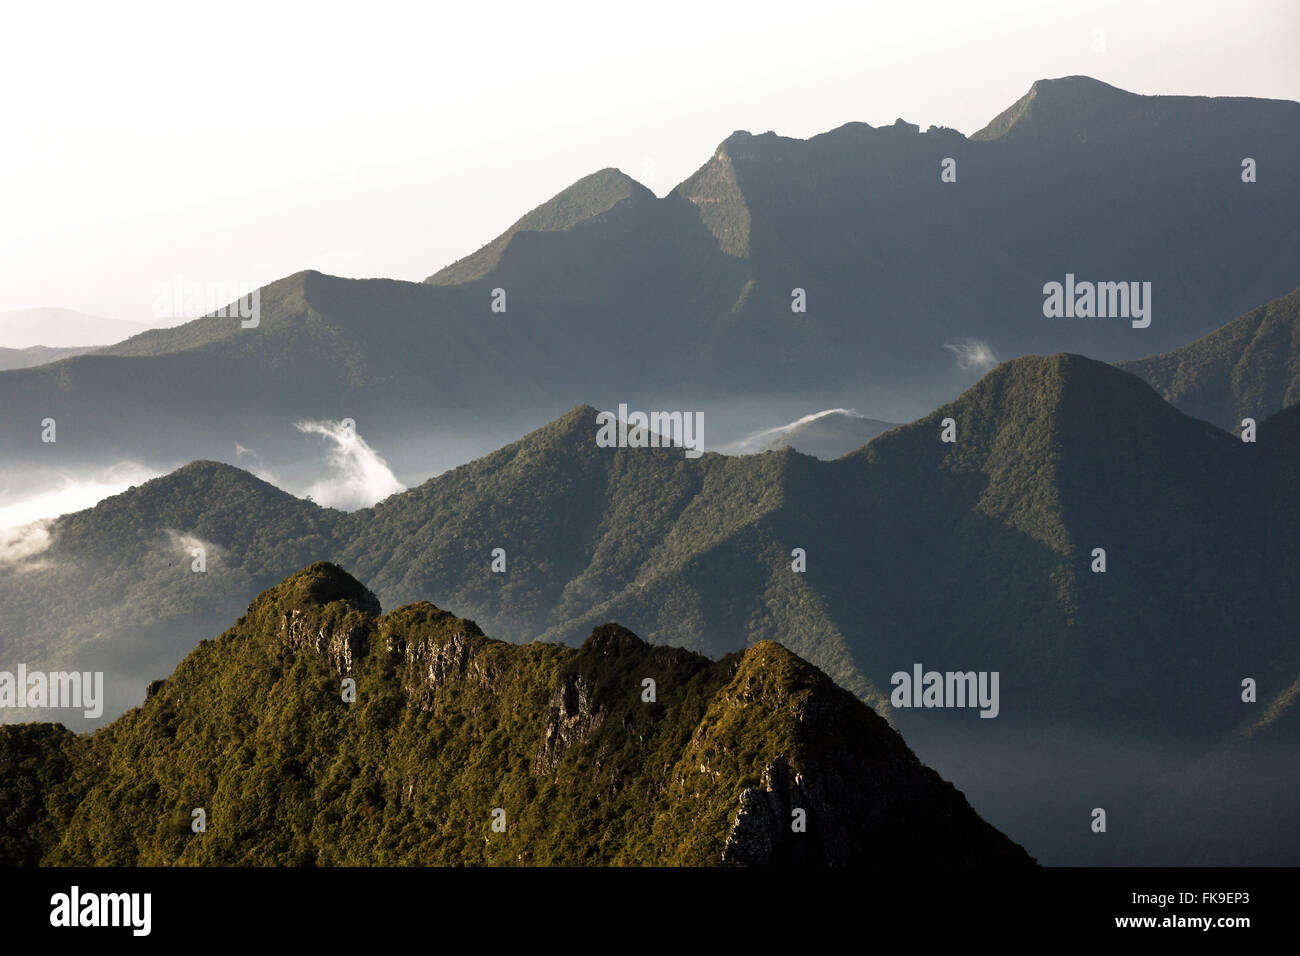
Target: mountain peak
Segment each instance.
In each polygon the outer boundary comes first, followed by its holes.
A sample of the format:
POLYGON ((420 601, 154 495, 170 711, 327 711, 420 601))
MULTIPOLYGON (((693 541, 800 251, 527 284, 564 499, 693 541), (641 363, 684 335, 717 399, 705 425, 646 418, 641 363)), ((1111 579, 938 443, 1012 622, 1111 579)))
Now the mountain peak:
POLYGON ((340 602, 359 612, 378 615, 381 611, 379 602, 375 595, 355 578, 336 564, 322 561, 313 564, 291 575, 279 584, 264 592, 255 600, 254 604, 271 604, 286 610, 306 611, 310 609, 323 609, 340 602))
POLYGON ((615 622, 610 622, 595 629, 582 645, 582 650, 604 656, 618 656, 639 651, 649 647, 648 643, 631 631, 615 622))
POLYGON ((496 268, 505 250, 515 235, 521 232, 561 232, 605 214, 616 205, 626 200, 641 201, 655 199, 653 192, 615 167, 607 167, 580 179, 522 217, 498 237, 472 254, 453 263, 427 278, 425 282, 436 285, 454 285, 481 278, 496 268))
POLYGON ((576 406, 555 420, 554 424, 561 425, 566 427, 575 423, 593 424, 595 416, 600 412, 595 407, 584 403, 576 406))
POLYGON ((262 481, 247 471, 238 467, 224 462, 207 459, 196 459, 176 469, 167 475, 160 477, 181 476, 188 478, 202 478, 225 477, 237 478, 242 480, 251 479, 255 481, 262 481))
POLYGON ((1060 555, 1072 554, 1077 541, 1062 497, 1087 488, 1079 478, 1104 461, 1138 461, 1149 455, 1195 460, 1215 445, 1217 430, 1174 409, 1140 378, 1107 364, 1068 352, 1045 356, 1031 355, 1001 363, 961 396, 922 419, 880 435, 849 456, 874 462, 923 461, 934 469, 931 475, 981 475, 975 510, 1025 534, 1060 555), (938 440, 944 428, 953 429, 950 445, 938 440))
POLYGON ((1059 78, 1036 80, 1024 95, 971 137, 972 140, 996 140, 1022 135, 1029 130, 1037 130, 1043 125, 1063 122, 1072 123, 1091 118, 1096 111, 1113 108, 1115 101, 1120 98, 1138 99, 1136 95, 1087 76, 1073 75, 1059 78))
POLYGON ((497 454, 516 447, 528 445, 551 446, 557 443, 570 447, 574 442, 594 444, 596 431, 598 427, 596 420, 601 411, 590 405, 582 403, 550 422, 535 429, 509 445, 492 454, 497 454))
POLYGON ((711 158, 693 175, 676 187, 673 193, 688 200, 696 206, 702 223, 717 240, 722 251, 728 255, 743 259, 749 257, 751 213, 736 174, 734 160, 737 155, 744 157, 750 150, 752 141, 776 136, 770 132, 758 138, 745 131, 736 131, 720 144, 711 158))
POLYGON ((1288 294, 1249 311, 1201 339, 1164 353, 1137 360, 1117 363, 1119 367, 1142 377, 1178 409, 1230 431, 1237 429, 1245 416, 1260 420, 1300 400, 1300 364, 1295 359, 1296 343, 1300 341, 1300 287, 1288 294))
POLYGON ((270 640, 270 646, 287 652, 310 651, 322 656, 334 671, 346 675, 366 655, 372 622, 381 612, 380 603, 373 593, 343 569, 329 562, 317 562, 292 575, 254 600, 249 606, 249 614, 255 627, 270 640))
POLYGON ((1031 86, 1029 92, 1035 94, 1085 96, 1112 95, 1129 96, 1133 95, 1119 88, 1085 75, 1070 75, 1065 77, 1037 79, 1031 86))
POLYGON ((1057 426, 1071 430, 1090 421, 1103 420, 1131 428, 1172 426, 1172 419, 1182 420, 1191 427, 1201 427, 1166 403, 1155 390, 1137 376, 1109 364, 1077 354, 1063 352, 1050 355, 1028 355, 1001 363, 954 402, 932 414, 932 418, 944 418, 959 409, 967 417, 978 417, 1001 423, 1022 419, 1065 420, 1057 426))

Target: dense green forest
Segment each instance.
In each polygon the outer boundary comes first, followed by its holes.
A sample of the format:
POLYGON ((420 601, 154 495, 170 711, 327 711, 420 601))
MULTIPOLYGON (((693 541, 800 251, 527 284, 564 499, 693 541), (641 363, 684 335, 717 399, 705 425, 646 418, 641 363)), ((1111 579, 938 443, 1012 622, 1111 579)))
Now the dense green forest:
POLYGON ((488 639, 475 625, 421 601, 382 615, 374 595, 336 566, 316 563, 260 596, 233 628, 195 650, 144 704, 91 736, 76 737, 55 724, 0 726, 0 863, 110 865, 561 864, 691 864, 1026 865, 1025 852, 979 818, 956 790, 922 765, 885 721, 810 665, 769 641, 715 662, 685 650, 651 647, 617 624, 601 626, 578 649, 539 642, 521 646, 488 639))
POLYGON ((1300 401, 1300 288, 1287 295, 1250 311, 1216 331, 1184 347, 1146 359, 1117 363, 1120 367, 1139 375, 1182 411, 1231 431, 1239 431, 1244 417, 1260 420, 1300 401))
POLYGON ((883 712, 891 673, 916 661, 1002 671, 1009 718, 1099 727, 1140 723, 1151 736, 1226 733, 1243 718, 1224 675, 1257 674, 1266 697, 1281 691, 1300 670, 1293 635, 1299 610, 1292 585, 1297 550, 1295 414, 1262 421, 1254 444, 1179 413, 1134 376, 1078 356, 1056 356, 1007 362, 956 401, 916 423, 894 429, 839 460, 823 462, 790 451, 688 460, 676 449, 601 449, 594 444, 595 410, 584 406, 495 453, 364 510, 345 515, 296 499, 233 467, 201 461, 56 522, 47 552, 0 571, 0 640, 31 662, 107 662, 120 673, 136 667, 127 704, 201 639, 241 612, 254 594, 307 563, 328 558, 357 571, 389 607, 433 596, 503 640, 579 642, 605 620, 619 620, 649 641, 718 656, 767 639, 777 639, 883 712), (190 546, 200 540, 208 550, 205 574, 192 573, 190 546), (940 441, 945 419, 955 422, 955 443, 940 441), (1106 551, 1106 573, 1092 572, 1098 546, 1106 551), (795 571, 794 549, 805 550, 806 571, 795 571), (504 573, 492 569, 495 549, 504 551, 504 573))
MULTIPOLYGON (((1189 786, 1206 807, 1235 796, 1242 755, 1266 768, 1292 768, 1300 615, 1300 408, 1293 406, 1259 421, 1254 443, 1185 415, 1132 374, 1079 356, 1058 355, 1005 362, 956 400, 917 422, 890 430, 840 460, 822 461, 790 451, 686 459, 678 448, 599 448, 594 441, 596 409, 583 406, 498 451, 361 511, 345 514, 299 500, 232 466, 200 461, 53 523, 48 549, 0 568, 0 642, 31 667, 106 671, 109 719, 140 702, 147 682, 166 675, 199 641, 227 626, 258 592, 313 561, 334 560, 367 581, 387 608, 432 598, 500 639, 581 644, 594 629, 614 619, 649 641, 717 657, 775 639, 876 709, 1010 833, 1031 814, 984 763, 997 755, 1046 748, 1039 762, 1078 750, 1101 769, 1133 767, 1119 791, 1135 804, 1164 798, 1181 785, 1159 777, 1203 758, 1213 765, 1189 786), (890 676, 917 663, 940 669, 1000 672, 999 720, 982 722, 969 710, 900 711, 889 702, 890 676), (192 547, 206 547, 206 571, 192 572, 192 547), (1245 678, 1256 682, 1257 703, 1241 699, 1245 678), (1135 754, 1126 762, 1102 756, 1117 745, 1135 754)), ((1072 833, 1055 799, 1035 804, 1044 816, 1031 831, 1036 848, 1072 833)), ((1280 780, 1237 818, 1264 813, 1291 784, 1280 780)), ((1254 859, 1222 828, 1215 859, 1254 859)), ((1180 860, 1187 836, 1172 833, 1155 861, 1180 860)), ((1269 810, 1277 834, 1300 831, 1293 812, 1269 810)), ((1156 815, 1167 823, 1198 818, 1168 806, 1156 815)), ((1287 858, 1283 839, 1269 838, 1261 853, 1287 858)), ((66 712, 25 716, 87 725, 66 712)), ((1074 760, 1050 774, 1084 772, 1074 760)))

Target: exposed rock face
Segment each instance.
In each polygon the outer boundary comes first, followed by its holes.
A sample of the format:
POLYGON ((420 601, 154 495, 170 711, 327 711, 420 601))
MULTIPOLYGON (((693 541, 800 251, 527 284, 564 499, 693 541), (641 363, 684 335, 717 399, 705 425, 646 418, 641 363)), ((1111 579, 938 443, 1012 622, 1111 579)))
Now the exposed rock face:
POLYGON ((293 650, 310 649, 325 657, 332 668, 342 674, 351 673, 355 661, 365 654, 365 630, 359 623, 343 624, 318 624, 314 617, 296 608, 282 615, 280 631, 283 646, 293 650))
MULTIPOLYGON (((887 723, 816 670, 773 642, 762 642, 742 655, 731 682, 718 693, 693 740, 688 759, 711 773, 728 762, 737 737, 746 738, 758 727, 769 728, 771 746, 780 747, 761 771, 758 785, 741 789, 721 853, 723 863, 750 865, 915 865, 944 860, 944 864, 1018 865, 1028 860, 1022 849, 985 824, 969 826, 974 813, 959 792, 923 765, 887 723)), ((687 779, 687 788, 708 791, 687 779)))
POLYGON ((783 755, 763 772, 761 789, 747 788, 740 793, 740 809, 727 837, 722 856, 722 862, 749 865, 768 865, 789 854, 795 843, 795 809, 807 812, 808 800, 801 787, 798 775, 792 775, 783 755))
MULTIPOLYGON (((897 860, 905 848, 892 845, 924 816, 943 820, 960 811, 971 812, 960 795, 935 777, 933 788, 913 779, 929 769, 898 760, 850 783, 833 768, 816 766, 807 774, 796 771, 782 755, 763 771, 760 788, 747 788, 740 793, 739 808, 722 852, 722 862, 752 866, 791 865, 869 865, 897 860), (859 835, 874 829, 887 837, 876 848, 862 843, 859 835), (903 782, 901 793, 894 787, 903 782), (887 787, 877 781, 890 781, 887 787)), ((924 862, 924 848, 917 844, 915 862, 924 862)), ((992 845, 972 852, 972 859, 996 848, 992 845)), ((1007 852, 1001 863, 1016 862, 1015 855, 1007 852)))
POLYGON ((435 686, 456 678, 464 678, 470 662, 470 648, 463 633, 458 631, 442 644, 431 641, 419 642, 406 646, 405 661, 423 670, 425 684, 435 686))
POLYGON ((399 609, 380 622, 380 631, 386 652, 400 664, 404 689, 413 702, 423 710, 433 710, 440 694, 453 693, 457 687, 470 687, 491 691, 495 688, 498 675, 497 666, 478 652, 488 641, 472 622, 462 621, 426 602, 420 602, 399 609))
POLYGON ((541 746, 534 762, 534 770, 539 773, 547 773, 554 769, 567 751, 574 743, 586 741, 603 720, 605 713, 593 710, 592 699, 593 682, 575 674, 569 674, 564 677, 551 699, 549 716, 541 746))
POLYGON ((376 596, 336 565, 322 562, 307 567, 257 598, 250 606, 250 614, 272 616, 277 622, 276 638, 281 648, 291 651, 310 650, 325 657, 332 669, 341 674, 351 673, 354 664, 366 654, 369 619, 382 611, 376 596))

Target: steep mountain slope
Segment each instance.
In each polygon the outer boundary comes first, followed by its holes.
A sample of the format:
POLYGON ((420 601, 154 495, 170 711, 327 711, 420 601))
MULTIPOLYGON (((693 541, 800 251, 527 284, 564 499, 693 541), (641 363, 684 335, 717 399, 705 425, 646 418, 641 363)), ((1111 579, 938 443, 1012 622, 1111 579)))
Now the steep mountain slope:
POLYGON ((22 811, 4 816, 4 862, 136 865, 203 864, 578 864, 1027 865, 1025 851, 979 819, 957 791, 921 764, 883 720, 812 667, 771 642, 715 662, 684 651, 650 647, 616 624, 598 628, 578 650, 545 644, 515 646, 487 639, 475 625, 422 602, 382 615, 375 597, 335 565, 315 564, 257 598, 234 628, 192 653, 143 705, 92 737, 75 739, 41 724, 0 730, 0 806, 22 811), (206 830, 196 833, 189 826, 194 807, 206 811, 206 830), (343 677, 355 680, 356 702, 343 701, 343 677), (655 681, 654 700, 645 700, 645 679, 655 681))
MULTIPOLYGON (((893 545, 856 562, 865 572, 840 599, 838 619, 886 620, 895 634, 848 633, 850 646, 897 644, 896 654, 925 661, 969 655, 977 646, 1003 674, 1004 713, 1014 719, 1020 705, 1067 720, 1085 714, 1100 724, 1142 720, 1149 733, 1186 734, 1192 727, 1234 720, 1232 694, 1215 692, 1223 673, 1273 662, 1292 646, 1280 601, 1290 587, 1260 546, 1267 524, 1283 516, 1285 493, 1264 483, 1270 468, 1255 461, 1256 449, 1170 408, 1141 381, 1079 356, 1058 356, 1005 363, 955 402, 921 421, 881 436, 835 467, 848 509, 824 517, 813 538, 833 550, 822 561, 838 569, 870 540, 893 545), (940 444, 941 421, 955 421, 957 443, 940 444), (1093 573, 1094 548, 1106 549, 1106 571, 1093 573)), ((824 595, 848 583, 838 574, 833 585, 810 581, 824 595)), ((810 501, 814 485, 797 496, 810 501)))
POLYGON ((448 266, 424 281, 436 285, 451 285, 482 278, 497 266, 505 249, 516 234, 523 232, 559 232, 599 217, 624 200, 646 202, 655 199, 651 191, 615 168, 606 168, 583 178, 521 218, 504 233, 475 253, 448 266))
POLYGON ((407 478, 466 459, 431 461, 411 451, 487 434, 496 439, 538 426, 580 402, 702 409, 740 438, 753 425, 730 421, 738 407, 853 407, 884 420, 910 420, 949 400, 976 379, 944 346, 956 339, 976 340, 1001 357, 1066 350, 1109 360, 1134 358, 1183 346, 1233 316, 1295 288, 1300 278, 1300 199, 1284 171, 1300 151, 1300 104, 1280 101, 1136 96, 1079 76, 1035 83, 1024 102, 977 137, 902 122, 879 129, 855 122, 807 140, 737 132, 688 180, 661 200, 615 171, 596 172, 524 217, 489 245, 423 283, 334 279, 308 271, 261 289, 261 325, 242 330, 238 319, 210 317, 47 367, 0 372, 0 452, 8 463, 232 459, 234 444, 307 454, 293 420, 349 417, 407 478), (1043 286, 1069 275, 1084 281, 1151 283, 1150 326, 1134 329, 1129 319, 1045 319, 1043 286), (40 443, 38 424, 49 416, 59 421, 59 444, 40 443), (1243 158, 1257 162, 1257 182, 1241 181, 1243 158), (491 311, 497 288, 506 291, 506 312, 491 311), (955 160, 955 182, 940 179, 945 159, 955 160))
POLYGON ((1300 289, 1250 311, 1201 339, 1173 351, 1140 360, 1116 363, 1147 381, 1171 403, 1190 415, 1209 421, 1229 431, 1240 431, 1242 419, 1249 417, 1259 421, 1300 401, 1300 289))
MULTIPOLYGON (((1282 665, 1258 673, 1242 669, 1232 689, 1234 694, 1245 695, 1244 679, 1255 680, 1254 702, 1241 702, 1238 727, 1192 765, 1170 772, 1143 813, 1142 825, 1164 838, 1143 861, 1159 862, 1181 856, 1193 863, 1257 865, 1262 861, 1291 864, 1300 859, 1300 806, 1293 797, 1300 784, 1300 671, 1293 652, 1282 655, 1282 665), (1268 820, 1269 826, 1252 828, 1223 827, 1223 819, 1268 820), (1196 848, 1187 856, 1186 847, 1196 848)), ((1300 406, 1294 405, 1267 420, 1261 428, 1259 457, 1272 460, 1267 471, 1271 517, 1257 545, 1278 581, 1291 583, 1281 589, 1282 619, 1295 622, 1300 614, 1300 590, 1293 585, 1300 577, 1300 494, 1300 406)))

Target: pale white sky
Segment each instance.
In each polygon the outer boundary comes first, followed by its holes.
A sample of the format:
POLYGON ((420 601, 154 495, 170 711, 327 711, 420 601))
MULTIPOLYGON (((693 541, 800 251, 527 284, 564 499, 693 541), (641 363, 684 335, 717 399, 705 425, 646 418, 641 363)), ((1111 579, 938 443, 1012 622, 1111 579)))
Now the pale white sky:
POLYGON ((700 166, 735 128, 805 137, 854 120, 946 125, 970 134, 1019 97, 1036 78, 1083 73, 1135 92, 1300 98, 1300 3, 1290 0, 1119 2, 830 2, 823 0, 617 4, 608 2, 311 3, 233 2, 199 5, 129 2, 9 4, 0 36, 0 310, 58 305, 121 318, 149 319, 154 283, 172 281, 261 284, 307 267, 345 276, 384 276, 418 280, 491 239, 523 213, 590 171, 615 165, 662 195, 700 166), (1103 31, 1105 51, 1094 50, 1095 31, 1103 31))

